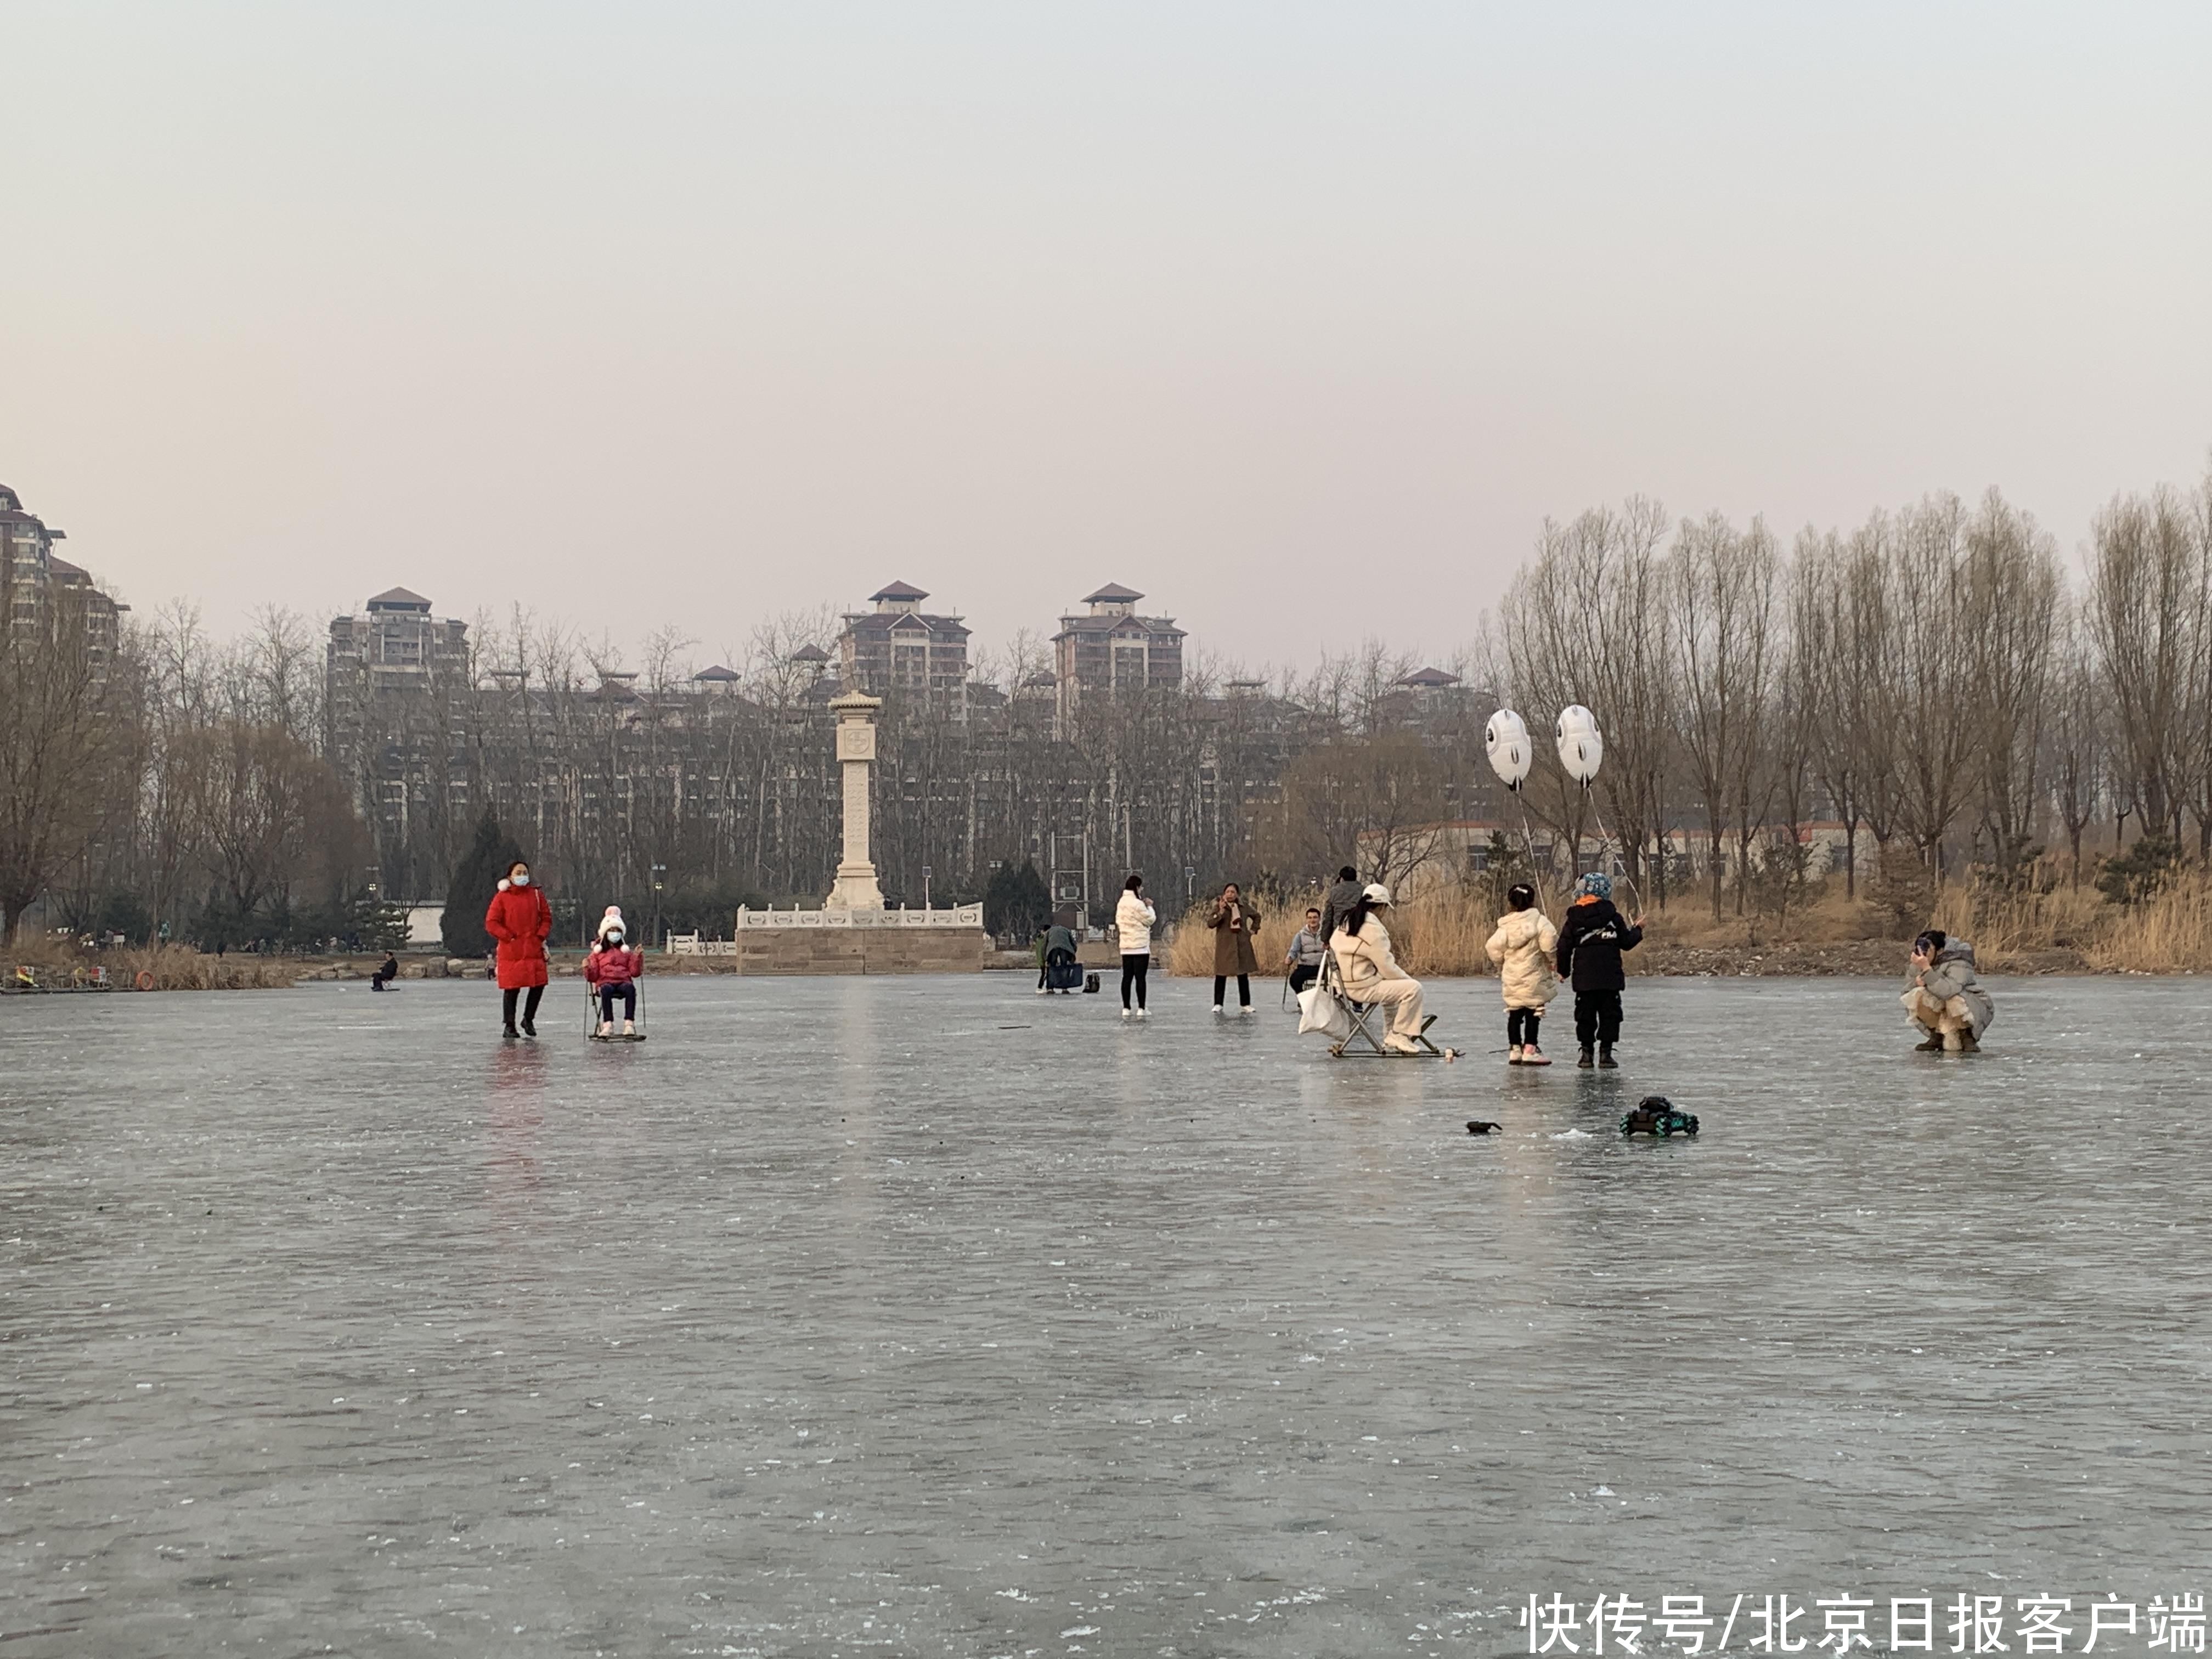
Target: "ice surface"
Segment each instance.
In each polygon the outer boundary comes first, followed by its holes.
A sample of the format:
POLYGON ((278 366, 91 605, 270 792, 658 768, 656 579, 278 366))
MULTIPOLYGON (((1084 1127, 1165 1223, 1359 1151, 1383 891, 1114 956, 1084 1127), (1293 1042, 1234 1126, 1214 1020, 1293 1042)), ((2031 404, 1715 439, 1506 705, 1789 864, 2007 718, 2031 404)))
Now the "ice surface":
POLYGON ((1438 1036, 1474 1048, 1463 1062, 1333 1061, 1286 1017, 1213 1021, 1201 981, 1155 981, 1153 1020, 1122 1023, 1109 996, 1035 1000, 1025 975, 963 978, 651 982, 649 1045, 587 1045, 580 994, 557 987, 536 1045, 501 1046, 491 987, 431 982, 274 994, 9 999, 0 1004, 0 1632, 9 1653, 1267 1654, 1523 1650, 1516 1616, 1528 1595, 2151 1595, 2203 1588, 2208 1263, 2202 1120, 2212 1018, 2197 981, 1996 981, 2000 1018, 1978 1058, 1914 1055, 1889 981, 1637 981, 1617 1073, 1508 1070, 1493 983, 1434 986, 1438 1036), (1695 1142, 1619 1136, 1626 1105, 1656 1091, 1704 1121, 1695 1142))

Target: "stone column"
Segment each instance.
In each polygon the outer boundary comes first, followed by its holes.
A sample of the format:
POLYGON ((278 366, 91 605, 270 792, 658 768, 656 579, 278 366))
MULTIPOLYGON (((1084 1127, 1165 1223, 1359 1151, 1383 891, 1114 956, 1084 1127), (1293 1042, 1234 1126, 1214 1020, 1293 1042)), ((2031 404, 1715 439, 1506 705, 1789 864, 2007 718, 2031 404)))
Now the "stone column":
POLYGON ((875 721, 882 701, 854 690, 840 696, 828 705, 837 717, 836 754, 842 768, 842 849, 833 889, 825 899, 825 908, 882 911, 884 902, 871 856, 871 771, 875 755, 875 721))

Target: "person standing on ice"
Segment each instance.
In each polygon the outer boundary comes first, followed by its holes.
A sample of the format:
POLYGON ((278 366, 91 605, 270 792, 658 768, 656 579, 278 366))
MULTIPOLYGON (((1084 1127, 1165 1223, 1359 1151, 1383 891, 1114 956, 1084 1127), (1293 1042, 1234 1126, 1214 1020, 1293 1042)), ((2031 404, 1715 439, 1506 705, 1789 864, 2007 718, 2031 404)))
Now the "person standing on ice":
POLYGON ((521 992, 528 991, 520 1020, 520 1034, 535 1037, 534 1016, 549 980, 545 946, 552 927, 551 908, 542 890, 533 884, 527 861, 517 860, 500 883, 488 908, 484 923, 487 933, 496 941, 496 975, 502 994, 505 1038, 517 1037, 517 1002, 521 992))
POLYGON ((1233 975, 1237 983, 1240 1017, 1252 1016, 1249 976, 1257 971, 1255 941, 1260 917, 1242 898, 1240 888, 1233 882, 1226 884, 1212 908, 1207 924, 1215 933, 1214 945, 1212 1012, 1217 1016, 1224 1015, 1226 981, 1233 975))
POLYGON ((1333 939, 1343 917, 1363 899, 1364 888, 1353 866, 1346 866, 1340 869, 1335 881, 1326 892, 1322 906, 1321 936, 1325 942, 1333 939))
POLYGON ((1389 1030, 1382 1046, 1394 1053, 1417 1054, 1421 1051, 1414 1040, 1425 1029, 1422 986, 1396 963, 1391 940, 1380 913, 1391 908, 1390 893, 1382 884, 1370 884, 1364 889, 1362 898, 1342 918, 1329 943, 1335 954, 1343 994, 1363 1005, 1383 1004, 1389 1010, 1389 1030))
POLYGON ((1642 918, 1626 921, 1611 902, 1612 879, 1594 871, 1580 878, 1577 896, 1559 931, 1556 969, 1561 978, 1569 980, 1576 993, 1575 1015, 1579 1068, 1591 1068, 1595 1047, 1596 1066, 1616 1069, 1613 1049, 1620 1030, 1625 978, 1622 955, 1642 942, 1642 918))
POLYGON ((1557 930, 1536 904, 1533 886, 1518 883, 1507 892, 1509 908, 1486 944, 1486 955, 1499 968, 1503 998, 1507 1014, 1508 1064, 1544 1066, 1552 1063, 1539 1048, 1538 1031, 1543 1012, 1558 989, 1559 981, 1553 969, 1552 954, 1559 942, 1557 930))
POLYGON ((1157 922, 1157 909, 1143 895, 1143 878, 1139 872, 1128 875, 1115 908, 1115 927, 1121 965, 1121 1018, 1146 1018, 1151 931, 1157 922), (1132 988, 1135 998, 1132 1010, 1132 988))
POLYGON ((1901 997, 1910 1018, 1925 1036, 1917 1048, 1921 1052, 1978 1052, 1978 1036, 1994 1019, 1994 1003, 1977 981, 1972 945, 1948 937, 1942 930, 1929 928, 1914 940, 1906 990, 1901 997))
POLYGON ((601 924, 598 939, 582 969, 586 980, 597 992, 601 1015, 598 1035, 604 1038, 614 1036, 613 1007, 617 998, 623 1003, 623 1036, 634 1036, 637 994, 636 982, 644 969, 642 952, 626 944, 626 931, 619 907, 609 907, 601 924))

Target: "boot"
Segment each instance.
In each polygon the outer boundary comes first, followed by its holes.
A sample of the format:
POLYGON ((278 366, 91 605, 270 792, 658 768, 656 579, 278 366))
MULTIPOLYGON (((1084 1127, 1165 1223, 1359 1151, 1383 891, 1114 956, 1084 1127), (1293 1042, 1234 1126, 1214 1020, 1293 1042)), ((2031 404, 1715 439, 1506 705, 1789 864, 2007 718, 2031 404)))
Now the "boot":
POLYGON ((1511 1066, 1519 1066, 1524 1063, 1522 1057, 1523 1051, 1522 1046, 1517 1044, 1510 1044, 1507 1052, 1507 1063, 1511 1066))
POLYGON ((1979 1052, 1978 1042, 1971 1028, 1962 1028, 1958 1034, 1960 1053, 1973 1054, 1979 1052))
POLYGON ((1941 1031, 1931 1031, 1925 1041, 1915 1045, 1915 1051, 1924 1053, 1941 1053, 1944 1047, 1944 1040, 1941 1031))
POLYGON ((517 1040, 520 1036, 514 1024, 507 1023, 503 1025, 502 1036, 504 1040, 517 1040))
POLYGON ((1618 1063, 1614 1057, 1613 1045, 1608 1043, 1600 1043, 1597 1063, 1601 1069, 1617 1069, 1618 1063))
POLYGON ((622 1034, 625 1038, 635 1036, 635 1027, 633 1020, 626 1018, 623 1023, 622 1034))
POLYGON ((1593 1049, 1589 1045, 1583 1045, 1579 1048, 1577 1065, 1579 1069, 1591 1069, 1594 1064, 1593 1049))
POLYGON ((537 1035, 534 1021, 532 1018, 526 1016, 520 1021, 520 1029, 523 1035, 534 1039, 537 1035))
POLYGON ((613 1031, 613 1022, 610 1019, 603 1019, 598 1029, 598 1036, 603 1039, 610 1037, 613 1031))
POLYGON ((1545 1056, 1534 1043, 1523 1046, 1520 1063, 1525 1066, 1547 1066, 1553 1063, 1548 1057, 1545 1056))

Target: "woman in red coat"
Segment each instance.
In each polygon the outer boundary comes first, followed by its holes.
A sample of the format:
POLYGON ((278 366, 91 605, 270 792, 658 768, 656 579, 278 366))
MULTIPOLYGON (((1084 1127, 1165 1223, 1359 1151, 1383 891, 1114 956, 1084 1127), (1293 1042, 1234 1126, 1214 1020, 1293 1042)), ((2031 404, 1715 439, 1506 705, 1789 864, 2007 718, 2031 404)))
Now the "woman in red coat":
POLYGON ((517 1037, 517 994, 526 988, 528 994, 521 1013, 520 1034, 535 1037, 534 1016, 549 979, 544 945, 553 927, 550 907, 541 890, 532 884, 527 861, 517 860, 500 884, 485 915, 485 929, 497 943, 496 966, 498 981, 503 991, 504 1036, 517 1037))

